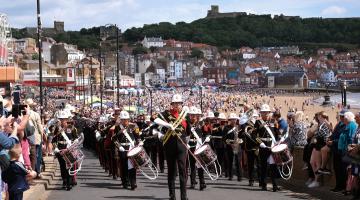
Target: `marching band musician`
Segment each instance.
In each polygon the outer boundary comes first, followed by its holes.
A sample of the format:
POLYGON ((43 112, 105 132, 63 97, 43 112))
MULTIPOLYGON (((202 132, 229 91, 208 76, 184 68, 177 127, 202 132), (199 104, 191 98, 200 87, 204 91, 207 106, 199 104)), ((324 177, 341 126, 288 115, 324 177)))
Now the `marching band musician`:
POLYGON ((212 132, 212 140, 213 146, 215 150, 219 164, 222 170, 223 168, 225 172, 225 177, 228 177, 227 163, 225 161, 225 144, 223 140, 224 135, 226 134, 228 130, 225 129, 225 128, 227 124, 227 119, 224 113, 220 113, 218 117, 218 119, 220 122, 219 124, 215 124, 213 129, 212 132))
POLYGON ((235 157, 235 165, 237 176, 237 180, 241 182, 242 176, 240 168, 240 164, 241 158, 239 154, 240 154, 240 141, 237 124, 238 116, 234 113, 230 113, 228 120, 229 120, 229 124, 225 127, 225 133, 224 138, 226 145, 226 150, 227 160, 226 158, 228 169, 228 180, 232 180, 233 176, 233 161, 235 157))
POLYGON ((104 130, 105 134, 106 134, 104 142, 105 154, 107 156, 106 160, 108 161, 109 171, 109 176, 112 176, 115 181, 119 176, 120 178, 120 170, 119 151, 113 143, 112 139, 115 133, 115 127, 116 121, 117 121, 120 114, 121 109, 119 108, 115 108, 114 111, 112 120, 108 123, 106 128, 104 130))
POLYGON ((191 134, 190 127, 183 117, 185 116, 179 116, 181 109, 183 103, 182 96, 178 94, 174 94, 172 98, 170 110, 166 110, 162 113, 158 115, 154 122, 161 126, 163 126, 165 130, 164 141, 163 141, 166 158, 168 169, 168 184, 170 200, 176 200, 175 189, 176 165, 178 170, 180 182, 181 200, 187 200, 186 186, 187 178, 187 170, 186 166, 187 154, 186 137, 191 134), (176 127, 172 126, 178 121, 179 125, 176 127))
POLYGON ((213 124, 212 121, 213 121, 215 117, 213 112, 212 111, 208 111, 206 114, 203 125, 202 126, 202 133, 205 135, 211 135, 212 133, 213 128, 212 125, 213 124))
POLYGON ((152 126, 151 118, 148 114, 148 116, 145 116, 145 124, 141 130, 140 128, 141 134, 141 138, 144 142, 144 148, 147 153, 150 157, 154 165, 157 166, 157 151, 158 141, 158 137, 154 132, 155 127, 152 126))
MULTIPOLYGON (((192 107, 190 108, 189 117, 189 124, 194 130, 197 134, 199 138, 196 138, 193 133, 192 135, 191 133, 189 143, 191 153, 192 152, 193 154, 197 148, 199 148, 202 144, 202 140, 206 138, 202 137, 204 136, 201 131, 201 127, 199 125, 199 118, 202 114, 200 109, 195 108, 197 107, 192 107)), ((196 161, 194 157, 193 156, 189 156, 190 171, 191 189, 194 189, 196 184, 196 161)), ((197 169, 198 174, 200 183, 200 191, 204 190, 206 187, 204 176, 204 171, 201 167, 197 169)))
POLYGON ((105 169, 105 173, 106 172, 108 171, 108 167, 106 158, 104 144, 105 132, 107 119, 105 116, 101 116, 98 120, 95 131, 95 135, 97 143, 97 148, 100 165, 105 169))
POLYGON ((66 149, 71 145, 71 141, 72 137, 71 130, 67 131, 69 127, 68 125, 69 117, 67 112, 62 110, 61 109, 58 113, 57 117, 60 121, 58 125, 58 126, 55 127, 54 134, 53 133, 54 137, 52 141, 52 142, 55 148, 54 151, 56 157, 57 157, 60 166, 62 181, 63 179, 63 188, 66 188, 67 191, 71 190, 72 186, 72 179, 66 167, 66 163, 63 157, 63 155, 66 149))
POLYGON ((139 144, 140 139, 139 136, 139 130, 136 124, 130 122, 130 114, 126 111, 121 111, 119 116, 120 124, 117 120, 115 127, 115 134, 113 140, 120 152, 121 179, 124 188, 127 189, 130 184, 131 190, 135 190, 137 186, 136 181, 136 169, 132 165, 128 159, 127 152, 136 145, 139 144), (118 142, 118 144, 115 143, 118 142))
MULTIPOLYGON (((71 112, 70 114, 70 117, 68 122, 67 124, 67 128, 65 129, 66 133, 66 134, 70 134, 71 135, 70 139, 72 143, 79 138, 79 135, 77 130, 75 126, 74 127, 74 122, 71 116, 71 112)), ((76 176, 74 176, 76 175, 72 176, 72 180, 71 182, 72 186, 73 186, 77 185, 76 176)), ((73 170, 77 170, 75 169, 79 166, 74 165, 73 168, 73 170)))
MULTIPOLYGON (((157 142, 157 149, 158 157, 160 172, 163 173, 164 173, 164 168, 165 158, 164 147, 162 142, 158 137, 157 142)), ((160 115, 160 110, 158 109, 156 109, 154 113, 153 111, 153 114, 150 119, 153 122, 157 117, 159 113, 160 115)), ((154 130, 158 131, 160 130, 160 126, 157 126, 154 130)))
POLYGON ((251 130, 253 130, 253 126, 249 121, 253 119, 256 120, 256 119, 253 114, 253 116, 242 116, 240 119, 240 138, 244 141, 242 146, 246 154, 247 158, 247 165, 249 182, 249 186, 253 186, 254 184, 254 165, 256 161, 257 176, 259 180, 260 176, 260 167, 258 153, 259 155, 259 146, 256 139, 257 135, 251 130))
POLYGON ((267 186, 266 181, 268 170, 270 170, 270 176, 272 181, 273 189, 273 193, 279 190, 276 182, 276 178, 278 175, 277 167, 271 155, 271 148, 276 141, 274 137, 275 130, 273 126, 269 126, 271 121, 271 114, 270 116, 271 111, 270 106, 266 104, 262 104, 260 111, 260 119, 256 120, 254 128, 257 134, 257 140, 259 147, 260 170, 260 185, 263 191, 267 191, 267 186))

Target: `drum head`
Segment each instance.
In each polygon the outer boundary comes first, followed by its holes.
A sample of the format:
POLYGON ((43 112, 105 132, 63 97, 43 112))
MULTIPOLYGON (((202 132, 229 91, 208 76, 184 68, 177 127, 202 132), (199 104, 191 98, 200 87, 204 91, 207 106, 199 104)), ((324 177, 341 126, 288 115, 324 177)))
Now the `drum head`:
POLYGON ((281 152, 288 148, 286 144, 281 144, 277 145, 273 147, 272 147, 271 151, 272 149, 272 152, 277 153, 277 152, 281 152))
POLYGON ((138 154, 142 149, 142 148, 143 147, 139 146, 137 147, 136 147, 128 151, 127 155, 129 156, 127 157, 131 157, 138 154))
POLYGON ((204 151, 208 148, 208 144, 206 144, 202 146, 196 150, 194 154, 197 155, 203 152, 204 151))

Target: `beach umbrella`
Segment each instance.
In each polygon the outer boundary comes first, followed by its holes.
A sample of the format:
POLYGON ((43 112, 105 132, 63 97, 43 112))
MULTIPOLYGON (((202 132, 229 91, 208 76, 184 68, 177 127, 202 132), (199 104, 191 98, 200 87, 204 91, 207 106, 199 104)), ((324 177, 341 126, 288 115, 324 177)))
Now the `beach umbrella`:
POLYGON ((113 107, 114 105, 114 103, 109 101, 110 102, 105 102, 104 105, 106 105, 108 107, 113 107))
MULTIPOLYGON (((91 105, 92 108, 96 108, 101 107, 101 103, 100 102, 96 102, 91 105)), ((107 107, 104 103, 103 106, 104 108, 108 108, 107 107)))
POLYGON ((137 108, 134 106, 125 106, 124 105, 123 110, 130 112, 135 112, 137 108))

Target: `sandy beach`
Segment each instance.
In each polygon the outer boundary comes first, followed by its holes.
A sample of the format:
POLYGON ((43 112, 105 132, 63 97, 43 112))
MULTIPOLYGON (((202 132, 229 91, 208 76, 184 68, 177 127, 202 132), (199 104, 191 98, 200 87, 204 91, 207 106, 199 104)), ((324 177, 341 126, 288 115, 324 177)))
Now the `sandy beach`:
MULTIPOLYGON (((280 96, 275 96, 272 98, 268 96, 260 97, 257 98, 256 102, 266 102, 272 107, 281 107, 281 113, 283 117, 286 117, 289 108, 297 108, 297 110, 303 110, 308 119, 311 120, 316 112, 325 111, 329 115, 329 119, 335 126, 336 122, 336 114, 342 109, 338 105, 330 106, 322 106, 323 98, 316 96, 303 96, 283 95, 280 96)), ((360 108, 353 108, 349 109, 354 113, 360 112, 360 108)))

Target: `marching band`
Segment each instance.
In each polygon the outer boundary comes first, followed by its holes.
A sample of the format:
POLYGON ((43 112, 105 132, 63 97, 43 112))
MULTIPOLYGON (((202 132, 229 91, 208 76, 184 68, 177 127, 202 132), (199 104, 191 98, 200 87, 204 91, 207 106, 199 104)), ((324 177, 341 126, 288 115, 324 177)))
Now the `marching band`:
POLYGON ((95 147, 101 166, 115 179, 120 178, 124 188, 133 190, 137 188, 136 178, 138 170, 146 177, 153 180, 157 178, 159 173, 167 172, 169 195, 170 199, 175 199, 175 182, 177 175, 180 180, 180 195, 182 200, 188 199, 187 194, 187 180, 190 175, 190 188, 195 189, 198 175, 200 192, 206 188, 205 174, 213 181, 224 175, 229 181, 233 180, 234 171, 238 181, 242 181, 243 172, 246 168, 249 186, 253 186, 257 179, 261 190, 267 190, 267 179, 269 174, 273 185, 272 190, 275 192, 279 190, 276 179, 280 177, 284 179, 290 178, 292 171, 292 158, 287 146, 287 128, 278 123, 279 113, 273 112, 269 105, 263 104, 260 109, 245 107, 239 115, 231 112, 227 118, 225 113, 214 113, 210 110, 203 114, 201 110, 194 106, 189 108, 183 105, 182 95, 174 94, 170 103, 170 109, 159 112, 151 116, 142 114, 132 119, 129 113, 119 108, 108 110, 106 114, 96 119, 86 118, 86 114, 77 118, 64 110, 58 111, 57 120, 50 129, 54 134, 53 142, 56 155, 59 160, 64 187, 68 190, 77 183, 74 177, 70 172, 80 168, 83 157, 80 147, 70 149, 72 144, 77 144, 79 135, 77 129, 81 129, 85 137, 84 145, 95 147), (71 116, 75 120, 87 120, 91 123, 71 123, 71 116), (166 159, 167 171, 164 164, 166 159), (71 165, 67 166, 68 161, 71 165))

